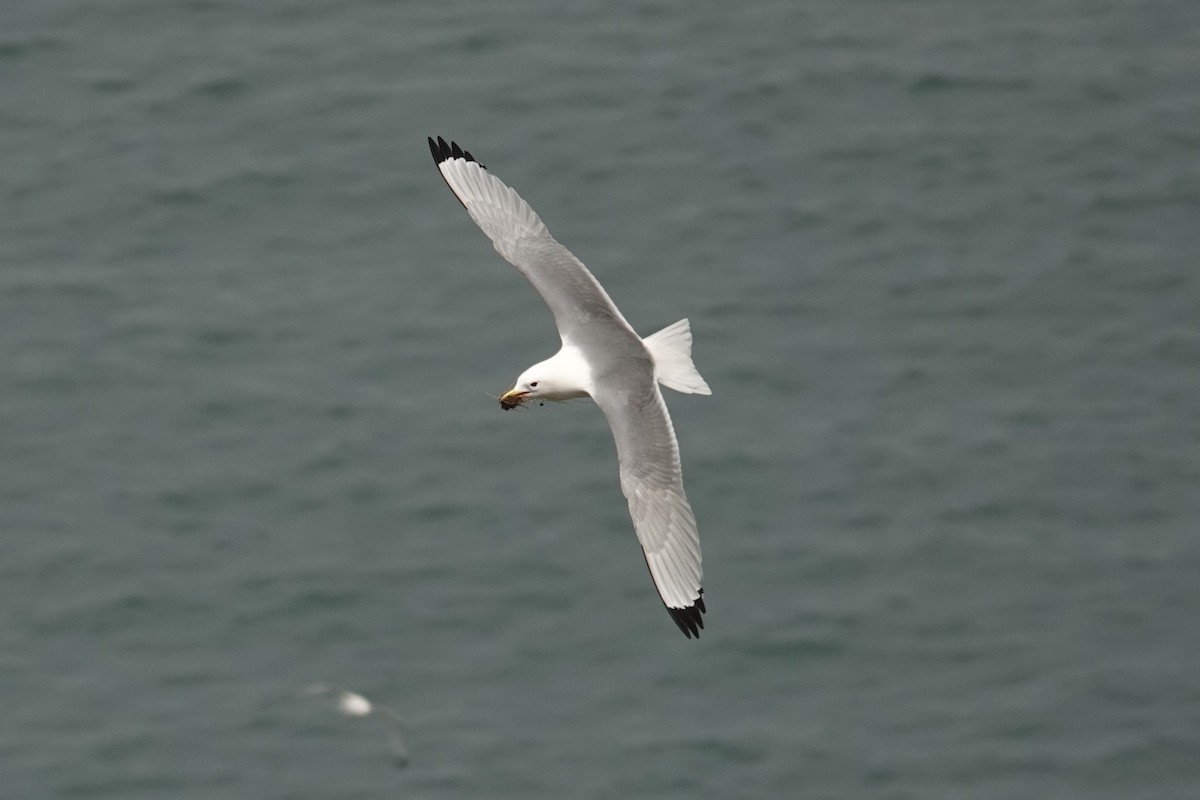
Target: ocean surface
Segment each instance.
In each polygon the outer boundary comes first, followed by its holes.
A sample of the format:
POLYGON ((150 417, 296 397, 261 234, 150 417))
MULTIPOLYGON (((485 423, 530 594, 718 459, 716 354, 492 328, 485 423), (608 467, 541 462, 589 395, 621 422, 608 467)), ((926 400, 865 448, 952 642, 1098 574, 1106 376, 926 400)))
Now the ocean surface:
POLYGON ((0 790, 3 798, 321 798, 992 799, 1200 798, 1200 10, 1193 0, 631 2, 300 0, 7 0, 0 14, 0 790), (619 491, 611 434, 590 401, 503 414, 493 398, 558 346, 550 316, 530 286, 496 254, 437 176, 424 137, 455 138, 521 193, 600 280, 643 335, 688 316, 712 398, 668 394, 704 548, 707 627, 698 642, 681 637, 653 592, 619 491), (405 716, 412 765, 395 769, 382 730, 301 692, 317 680, 357 691, 405 716))

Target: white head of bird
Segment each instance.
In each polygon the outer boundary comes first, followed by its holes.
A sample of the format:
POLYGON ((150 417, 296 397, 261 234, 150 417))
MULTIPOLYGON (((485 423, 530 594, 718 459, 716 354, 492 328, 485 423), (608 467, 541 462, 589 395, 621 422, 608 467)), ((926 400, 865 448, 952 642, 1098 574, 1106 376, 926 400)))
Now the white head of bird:
POLYGON ((556 355, 526 369, 517 380, 515 386, 500 397, 499 402, 503 409, 510 410, 530 401, 562 401, 589 396, 592 384, 590 367, 576 348, 564 345, 556 355))

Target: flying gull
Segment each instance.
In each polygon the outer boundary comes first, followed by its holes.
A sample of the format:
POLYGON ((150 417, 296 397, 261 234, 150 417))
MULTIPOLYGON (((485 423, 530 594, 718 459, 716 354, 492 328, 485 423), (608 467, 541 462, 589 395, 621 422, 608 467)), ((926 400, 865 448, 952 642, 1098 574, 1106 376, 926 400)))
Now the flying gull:
POLYGON ((589 270, 551 235, 539 217, 515 191, 493 175, 467 151, 438 137, 428 139, 432 155, 444 180, 499 253, 531 282, 551 310, 563 345, 551 358, 527 368, 498 402, 507 411, 528 402, 591 397, 606 417, 615 438, 621 485, 653 582, 672 619, 688 638, 699 636, 705 610, 702 585, 701 552, 696 522, 684 491, 677 441, 658 383, 684 393, 711 395, 709 387, 694 366, 691 356, 692 335, 686 318, 644 339, 639 337, 589 270))
POLYGON ((327 684, 318 683, 308 686, 303 693, 308 696, 332 696, 336 701, 338 710, 347 717, 360 718, 375 716, 381 719, 386 728, 396 765, 402 767, 408 764, 408 753, 403 734, 401 717, 392 709, 371 702, 361 695, 327 684))

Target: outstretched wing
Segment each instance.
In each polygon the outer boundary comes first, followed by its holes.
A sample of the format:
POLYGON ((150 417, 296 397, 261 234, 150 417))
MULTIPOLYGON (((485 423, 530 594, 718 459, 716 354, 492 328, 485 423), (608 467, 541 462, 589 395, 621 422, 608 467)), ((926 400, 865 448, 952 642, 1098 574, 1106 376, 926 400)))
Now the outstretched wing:
POLYGON ((671 617, 687 637, 698 637, 703 625, 702 614, 706 611, 703 599, 701 553, 697 524, 684 490, 677 443, 672 424, 660 391, 652 376, 643 375, 621 381, 594 396, 612 428, 618 456, 621 485, 647 565, 659 594, 671 617))
POLYGON ((550 309, 561 337, 568 340, 581 324, 603 320, 634 332, 598 281, 576 257, 552 237, 539 217, 515 191, 489 172, 467 151, 439 137, 429 139, 431 153, 444 180, 475 222, 491 240, 497 252, 516 267, 534 286, 550 309))
POLYGON ((393 754, 397 766, 402 767, 407 766, 409 762, 408 748, 404 734, 404 725, 403 720, 399 714, 388 707, 375 705, 375 710, 386 728, 389 740, 392 746, 393 754))

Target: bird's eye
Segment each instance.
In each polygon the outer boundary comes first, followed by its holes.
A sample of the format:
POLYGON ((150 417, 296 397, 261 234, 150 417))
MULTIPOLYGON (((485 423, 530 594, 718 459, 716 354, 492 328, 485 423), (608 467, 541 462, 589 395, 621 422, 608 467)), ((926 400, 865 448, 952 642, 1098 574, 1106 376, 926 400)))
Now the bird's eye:
POLYGON ((534 381, 529 384, 531 388, 535 388, 538 386, 538 382, 534 381))

